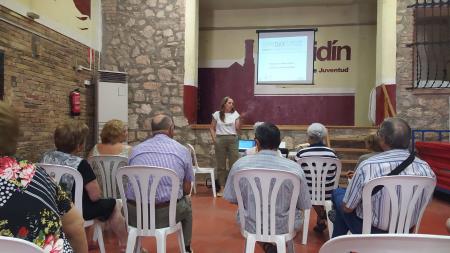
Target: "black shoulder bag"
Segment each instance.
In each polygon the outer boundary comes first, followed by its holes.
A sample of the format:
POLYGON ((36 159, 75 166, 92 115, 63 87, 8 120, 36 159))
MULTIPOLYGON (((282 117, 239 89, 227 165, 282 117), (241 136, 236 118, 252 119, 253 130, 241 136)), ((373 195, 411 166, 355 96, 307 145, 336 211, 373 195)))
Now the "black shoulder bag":
MULTIPOLYGON (((406 160, 405 160, 393 170, 385 176, 388 176, 397 175, 400 173, 413 162, 415 158, 415 154, 413 153, 411 153, 406 160)), ((377 185, 373 190, 371 195, 373 196, 380 191, 383 187, 382 185, 377 185)))

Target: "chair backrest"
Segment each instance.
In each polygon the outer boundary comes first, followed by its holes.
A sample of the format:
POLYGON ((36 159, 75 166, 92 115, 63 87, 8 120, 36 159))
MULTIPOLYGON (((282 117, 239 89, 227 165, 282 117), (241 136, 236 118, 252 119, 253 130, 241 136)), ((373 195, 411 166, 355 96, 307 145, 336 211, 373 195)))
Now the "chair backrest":
MULTIPOLYGON (((82 206, 83 184, 83 180, 81 174, 77 170, 69 166, 50 164, 39 163, 35 165, 42 167, 52 178, 54 178, 57 183, 61 183, 61 179, 64 177, 70 177, 75 183, 75 196, 72 196, 74 200, 74 204, 82 214, 82 206)), ((65 189, 70 191, 72 189, 65 189)))
POLYGON ((40 248, 36 245, 35 244, 28 241, 16 238, 10 237, 0 236, 0 247, 2 252, 15 253, 21 253, 25 252, 30 253, 44 253, 43 249, 40 248))
POLYGON ((89 162, 94 171, 98 171, 100 175, 102 184, 102 192, 105 198, 117 198, 118 196, 117 191, 117 187, 116 174, 119 167, 126 166, 128 162, 128 158, 123 156, 111 155, 102 155, 98 156, 93 156, 88 158, 88 162, 89 162))
POLYGON ((323 157, 304 157, 306 158, 301 158, 296 162, 306 171, 306 179, 308 183, 308 187, 310 191, 312 204, 314 205, 321 204, 323 205, 327 198, 326 193, 338 187, 341 171, 342 165, 340 160, 335 158, 323 157))
POLYGON ((350 252, 367 253, 422 253, 425 251, 436 253, 445 253, 449 252, 450 246, 450 236, 416 234, 370 234, 358 235, 346 235, 333 238, 322 245, 318 253, 346 253, 350 252))
MULTIPOLYGON (((245 214, 249 213, 249 207, 245 207, 243 201, 241 187, 241 180, 244 180, 244 186, 247 182, 251 187, 244 187, 251 190, 255 200, 255 212, 256 216, 255 223, 255 232, 257 240, 260 239, 266 240, 271 236, 276 235, 276 208, 278 193, 282 184, 290 181, 293 187, 288 214, 288 234, 294 233, 295 212, 300 190, 300 178, 296 174, 285 171, 262 168, 245 168, 235 173, 233 183, 236 195, 238 201, 241 230, 245 231, 246 224, 245 219, 245 214)), ((246 195, 250 197, 250 192, 246 195)))
POLYGON ((156 190, 162 178, 167 176, 170 180, 172 185, 169 209, 169 226, 172 227, 176 225, 176 207, 179 189, 180 187, 180 181, 177 175, 174 171, 167 168, 148 166, 125 166, 118 169, 116 177, 118 186, 124 209, 124 213, 127 220, 127 226, 129 223, 128 208, 126 203, 130 198, 130 189, 127 189, 127 194, 125 191, 124 178, 128 179, 128 183, 127 188, 131 188, 134 193, 135 199, 131 199, 136 203, 137 216, 136 225, 138 235, 154 234, 155 230, 155 208, 156 190))
POLYGON ((375 187, 379 185, 384 186, 382 190, 373 197, 375 197, 382 192, 384 197, 379 201, 382 201, 383 212, 391 217, 383 217, 389 219, 389 233, 409 233, 410 228, 415 225, 417 233, 421 219, 426 206, 429 202, 436 184, 436 180, 430 177, 406 175, 397 175, 395 176, 386 176, 370 180, 364 187, 362 195, 363 215, 363 227, 362 234, 371 234, 372 218, 372 192, 375 187), (417 217, 417 223, 412 225, 413 218, 417 217))
POLYGON ((191 154, 193 162, 193 166, 194 170, 199 167, 198 164, 197 158, 196 156, 196 152, 194 148, 191 144, 186 144, 186 145, 188 148, 191 154))

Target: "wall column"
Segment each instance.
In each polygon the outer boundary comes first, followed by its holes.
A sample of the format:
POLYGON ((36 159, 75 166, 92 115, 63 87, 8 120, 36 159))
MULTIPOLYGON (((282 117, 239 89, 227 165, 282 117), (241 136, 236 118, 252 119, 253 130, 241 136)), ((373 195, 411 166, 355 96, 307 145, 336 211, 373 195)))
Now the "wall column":
POLYGON ((380 85, 385 85, 389 94, 390 99, 395 111, 396 109, 396 97, 395 93, 396 75, 396 47, 397 49, 396 40, 396 19, 397 1, 393 0, 377 0, 377 25, 376 58, 376 115, 375 119, 376 124, 381 123, 386 116, 385 114, 384 97, 383 91, 380 85))
POLYGON ((186 3, 185 10, 185 51, 184 66, 185 70, 184 79, 184 114, 190 124, 197 122, 197 103, 198 75, 198 45, 199 23, 199 0, 190 0, 184 2, 186 3))

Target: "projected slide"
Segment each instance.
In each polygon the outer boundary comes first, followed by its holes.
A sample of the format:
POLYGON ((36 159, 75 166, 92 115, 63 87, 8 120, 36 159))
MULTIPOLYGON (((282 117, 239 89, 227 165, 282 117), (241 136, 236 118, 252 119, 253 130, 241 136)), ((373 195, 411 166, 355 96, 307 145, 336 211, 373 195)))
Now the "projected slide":
POLYGON ((307 84, 312 83, 313 67, 313 32, 297 32, 272 32, 264 33, 260 32, 259 37, 258 51, 257 84, 307 84))

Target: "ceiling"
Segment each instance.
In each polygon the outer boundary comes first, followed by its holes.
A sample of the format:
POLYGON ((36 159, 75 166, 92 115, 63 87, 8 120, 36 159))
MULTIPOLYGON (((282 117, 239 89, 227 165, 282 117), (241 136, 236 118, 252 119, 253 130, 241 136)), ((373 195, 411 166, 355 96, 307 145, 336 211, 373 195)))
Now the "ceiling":
POLYGON ((346 5, 353 4, 359 2, 373 2, 377 0, 199 0, 200 9, 207 10, 217 10, 240 9, 249 9, 268 8, 291 7, 297 6, 332 5, 346 5))

